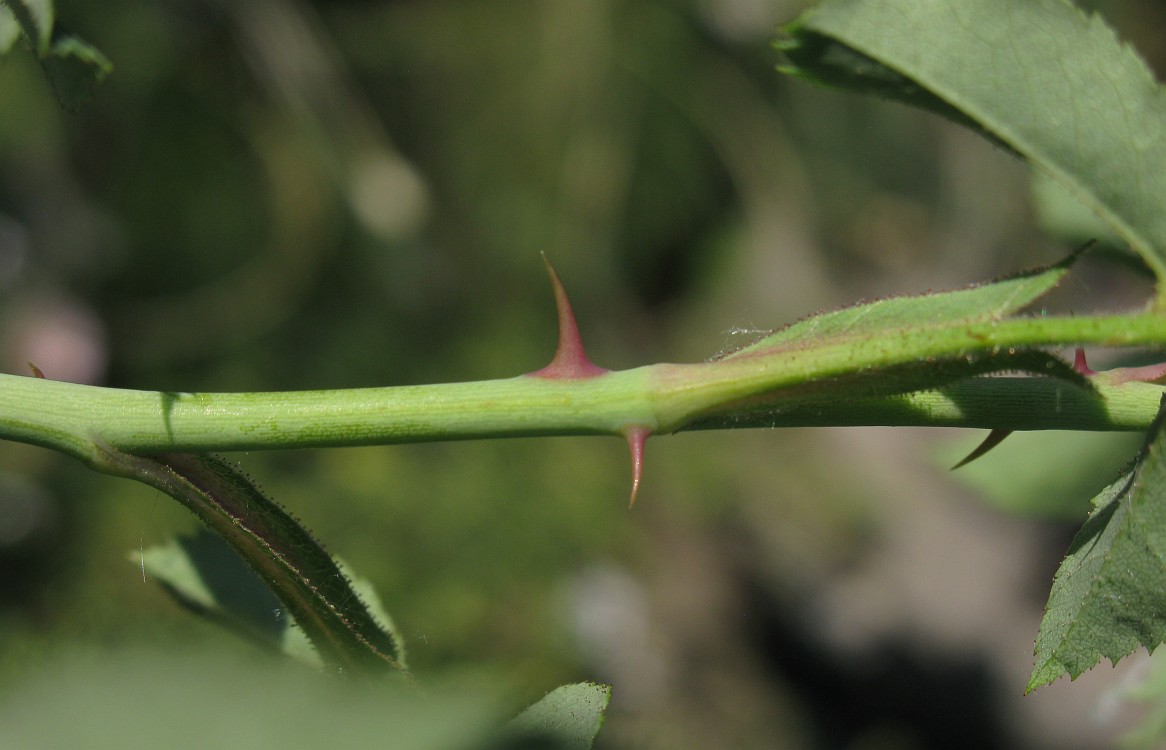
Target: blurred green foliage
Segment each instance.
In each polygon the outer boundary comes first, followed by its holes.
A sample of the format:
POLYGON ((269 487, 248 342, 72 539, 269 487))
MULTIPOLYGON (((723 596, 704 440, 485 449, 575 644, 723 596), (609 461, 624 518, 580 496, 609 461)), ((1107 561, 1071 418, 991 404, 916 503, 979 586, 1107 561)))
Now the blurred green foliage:
MULTIPOLYGON (((778 77, 770 43, 776 23, 794 18, 806 3, 727 0, 453 0, 433 1, 181 0, 152 4, 59 2, 58 13, 117 66, 84 109, 62 113, 32 56, 12 53, 0 60, 0 369, 24 373, 30 360, 52 378, 163 390, 266 390, 420 383, 510 376, 544 366, 554 347, 553 307, 538 253, 547 253, 568 286, 594 361, 610 368, 699 359, 810 312, 863 297, 954 286, 1060 258, 1065 248, 1038 233, 1026 208, 1027 173, 1005 155, 934 119, 875 101, 838 96, 778 77)), ((560 683, 589 678, 617 683, 607 742, 640 746, 800 747, 812 733, 800 689, 764 672, 747 634, 744 577, 789 604, 886 542, 888 521, 872 508, 917 488, 921 443, 885 441, 865 453, 830 431, 663 437, 650 442, 645 486, 634 514, 626 512, 627 458, 620 443, 571 438, 237 455, 262 486, 375 586, 405 636, 417 675, 480 669, 517 709, 560 683), (636 607, 654 612, 641 630, 636 607)), ((239 653, 233 638, 189 617, 144 580, 125 556, 193 526, 168 498, 23 445, 0 445, 0 637, 6 645, 0 689, 11 692, 63 652, 185 648, 239 653)), ((1142 288, 1102 272, 1069 286, 1068 307, 1135 299, 1142 288)), ((1128 28, 1152 27, 1154 4, 1130 3, 1128 28)))

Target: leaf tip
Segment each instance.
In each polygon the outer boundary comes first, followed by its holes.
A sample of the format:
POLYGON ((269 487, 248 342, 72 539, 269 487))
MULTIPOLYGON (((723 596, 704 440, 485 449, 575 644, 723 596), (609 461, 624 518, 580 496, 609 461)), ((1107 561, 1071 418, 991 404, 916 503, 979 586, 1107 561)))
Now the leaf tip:
POLYGON ((1024 695, 1028 695, 1041 688, 1052 684, 1064 676, 1068 676, 1070 681, 1074 681, 1082 674, 1097 665, 1099 659, 1094 661, 1092 665, 1074 670, 1054 658, 1050 657, 1045 661, 1034 666, 1033 670, 1028 683, 1025 688, 1024 695))

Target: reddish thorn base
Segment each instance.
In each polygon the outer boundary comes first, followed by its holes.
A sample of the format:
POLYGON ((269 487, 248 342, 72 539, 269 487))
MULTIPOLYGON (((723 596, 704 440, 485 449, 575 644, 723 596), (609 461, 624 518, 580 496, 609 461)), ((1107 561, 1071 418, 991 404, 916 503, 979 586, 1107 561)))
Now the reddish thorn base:
POLYGON ((1075 371, 1084 376, 1088 377, 1096 374, 1096 371, 1089 368, 1086 360, 1086 356, 1083 348, 1077 346, 1075 353, 1073 367, 1075 371))
POLYGON ((574 380, 596 377, 609 371, 592 363, 586 354, 579 331, 576 319, 561 281, 548 260, 543 256, 552 285, 555 298, 559 328, 559 336, 557 349, 551 363, 547 366, 529 374, 533 376, 547 379, 574 380))
MULTIPOLYGON (((1106 371, 1105 375, 1114 386, 1129 382, 1162 383, 1166 378, 1166 362, 1144 366, 1124 368, 1116 368, 1106 371)), ((1088 367, 1083 349, 1079 347, 1075 351, 1074 369, 1085 377, 1100 374, 1088 367)))

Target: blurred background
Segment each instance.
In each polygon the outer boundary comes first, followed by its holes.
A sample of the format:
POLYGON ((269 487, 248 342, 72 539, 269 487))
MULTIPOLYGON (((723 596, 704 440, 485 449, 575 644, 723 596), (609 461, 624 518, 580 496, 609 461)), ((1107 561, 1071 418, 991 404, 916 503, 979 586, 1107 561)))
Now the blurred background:
MULTIPOLYGON (((1097 231, 1005 153, 941 120, 894 105, 818 89, 778 74, 774 30, 809 5, 791 0, 254 0, 72 1, 57 2, 58 18, 109 56, 116 68, 86 108, 62 113, 32 56, 20 49, 0 61, 0 371, 26 375, 31 361, 53 379, 153 390, 267 390, 392 385, 506 377, 542 367, 554 349, 553 303, 539 254, 546 252, 568 287, 593 359, 608 368, 704 359, 815 311, 865 298, 962 285, 1059 259, 1097 231)), ((861 428, 686 434, 652 439, 640 503, 629 513, 627 450, 618 440, 551 439, 232 455, 269 491, 375 587, 405 636, 419 678, 471 674, 516 710, 564 681, 610 681, 615 693, 600 748, 1088 748, 1110 745, 1138 719, 1127 692, 1151 666, 1142 654, 1024 697, 1033 643, 1053 573, 1092 497, 1136 450, 1137 436, 1019 435, 965 471, 946 471, 984 435, 950 430, 861 428)), ((119 683, 118 670, 165 685, 169 659, 227 654, 248 663, 248 645, 183 611, 137 569, 137 552, 197 526, 171 499, 38 448, 0 444, 0 717, 34 685, 119 683)), ((1100 255, 1085 262, 1049 305, 1078 312, 1140 305, 1147 284, 1100 255)), ((1166 63, 1166 13, 1156 1, 1095 3, 1159 72, 1166 63)))

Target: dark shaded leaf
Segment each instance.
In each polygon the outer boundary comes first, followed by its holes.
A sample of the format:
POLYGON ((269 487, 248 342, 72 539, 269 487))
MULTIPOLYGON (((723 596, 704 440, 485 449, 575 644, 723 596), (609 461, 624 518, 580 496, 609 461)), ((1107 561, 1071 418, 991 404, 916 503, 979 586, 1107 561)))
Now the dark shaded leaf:
POLYGON ((1164 411, 1160 411, 1133 466, 1094 499, 1095 509, 1075 538, 1057 573, 1035 646, 1036 663, 1027 689, 1031 691, 1067 673, 1073 679, 1098 663, 1102 656, 1115 663, 1141 645, 1152 650, 1166 639, 1166 603, 1161 583, 1166 576, 1166 438, 1163 434, 1164 411))
POLYGON ((212 531, 221 537, 268 585, 305 632, 326 666, 338 671, 382 672, 387 669, 405 671, 403 652, 389 622, 379 623, 340 567, 305 528, 285 510, 264 495, 236 466, 214 455, 177 453, 141 457, 106 448, 100 463, 103 470, 138 480, 172 496, 199 517, 212 531))

